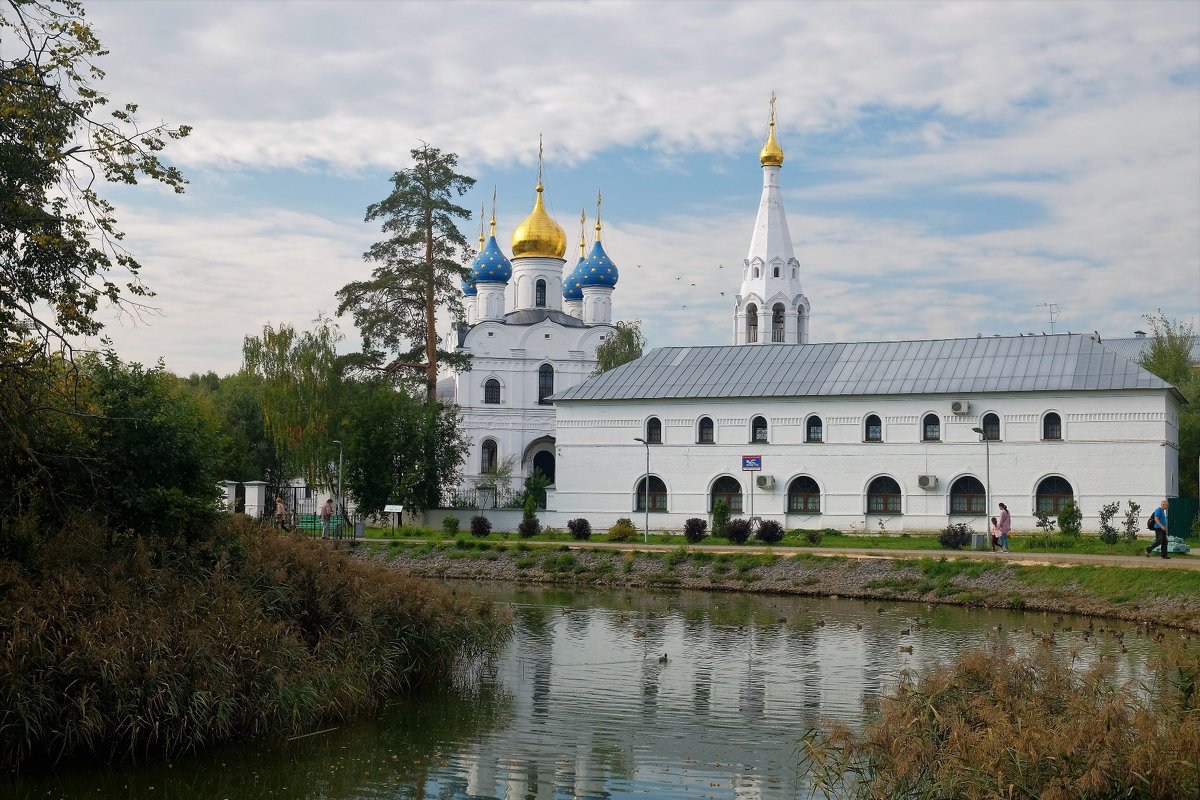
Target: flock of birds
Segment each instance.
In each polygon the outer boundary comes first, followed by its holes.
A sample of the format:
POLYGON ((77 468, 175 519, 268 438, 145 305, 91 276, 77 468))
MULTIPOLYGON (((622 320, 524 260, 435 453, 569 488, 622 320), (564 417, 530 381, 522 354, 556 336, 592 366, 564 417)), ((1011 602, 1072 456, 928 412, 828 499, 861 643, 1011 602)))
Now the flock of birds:
MULTIPOLYGON (((680 275, 675 277, 675 281, 681 281, 684 276, 680 275)), ((645 269, 644 265, 638 264, 634 265, 639 269, 645 269)), ((719 293, 722 298, 726 295, 726 291, 720 291, 719 293)), ((696 287, 697 283, 691 281, 690 286, 692 287, 696 287)), ((719 270, 723 270, 723 264, 719 264, 717 268, 719 270)), ((688 307, 685 303, 681 306, 684 310, 688 307)))

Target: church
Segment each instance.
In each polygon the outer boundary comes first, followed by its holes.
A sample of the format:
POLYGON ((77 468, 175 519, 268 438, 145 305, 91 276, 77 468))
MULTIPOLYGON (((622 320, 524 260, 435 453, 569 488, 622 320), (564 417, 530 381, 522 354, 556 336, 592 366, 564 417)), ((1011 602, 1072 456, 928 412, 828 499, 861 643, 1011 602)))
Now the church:
POLYGON ((565 272, 566 235, 544 210, 540 169, 533 212, 513 233, 511 262, 498 249, 494 219, 464 288, 468 324, 455 332, 457 346, 473 354, 473 369, 458 376, 455 393, 471 448, 462 486, 472 486, 507 457, 519 477, 538 468, 553 481, 542 523, 559 527, 579 516, 601 531, 623 516, 656 530, 680 530, 688 517, 710 518, 714 503, 723 499, 736 513, 778 520, 788 528, 833 528, 871 532, 939 529, 951 522, 967 522, 980 531, 1004 501, 1018 530, 1033 530, 1037 512, 1056 513, 1069 498, 1082 507, 1085 529, 1096 530, 1101 505, 1132 500, 1146 510, 1178 492, 1178 423, 1182 394, 1094 336, 1078 334, 855 343, 810 343, 810 312, 781 197, 780 180, 784 159, 772 116, 761 156, 762 193, 732 315, 731 345, 659 348, 632 362, 593 378, 596 348, 611 334, 612 295, 619 273, 603 247, 599 212, 590 254, 581 233, 579 261, 565 272))

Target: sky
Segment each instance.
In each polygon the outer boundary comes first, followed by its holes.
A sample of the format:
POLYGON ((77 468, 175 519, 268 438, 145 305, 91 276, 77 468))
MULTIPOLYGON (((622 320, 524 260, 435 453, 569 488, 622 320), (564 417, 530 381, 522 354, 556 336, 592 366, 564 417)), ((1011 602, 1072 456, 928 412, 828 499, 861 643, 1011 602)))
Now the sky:
MULTIPOLYGON (((106 189, 158 309, 137 319, 105 309, 106 334, 126 360, 164 363, 176 373, 238 371, 243 337, 285 323, 304 329, 336 310, 336 289, 371 272, 361 254, 383 234, 363 217, 422 140, 460 156, 460 170, 479 182, 460 202, 475 212, 462 226, 470 242, 478 236, 478 211, 497 192, 498 240, 511 256, 511 233, 533 207, 539 134, 544 138, 546 206, 574 243, 581 208, 592 218, 597 190, 604 191, 605 248, 621 271, 612 306, 615 319, 640 320, 651 346, 730 343, 733 304, 762 189, 758 153, 766 137, 769 95, 776 92, 780 141, 787 154, 780 181, 816 342, 1051 333, 1074 330, 1129 337, 1158 308, 1180 321, 1200 318, 1200 2, 930 2, 355 2, 90 0, 86 13, 107 50, 103 90, 116 101, 136 100, 142 122, 189 123, 195 132, 168 152, 191 182, 182 197, 150 184, 106 189)), ((358 346, 353 321, 345 316, 343 351, 358 346)))

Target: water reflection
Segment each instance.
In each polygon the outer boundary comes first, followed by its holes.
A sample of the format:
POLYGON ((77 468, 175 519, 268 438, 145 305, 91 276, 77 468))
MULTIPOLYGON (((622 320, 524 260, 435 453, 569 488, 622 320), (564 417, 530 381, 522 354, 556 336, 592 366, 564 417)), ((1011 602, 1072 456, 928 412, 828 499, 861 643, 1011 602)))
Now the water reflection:
POLYGON ((484 584, 471 587, 515 606, 516 636, 502 653, 434 696, 402 703, 376 718, 296 741, 242 745, 165 765, 85 771, 64 768, 18 781, 0 779, 0 796, 7 798, 327 798, 331 800, 379 798, 489 798, 509 800, 639 797, 684 794, 707 798, 791 798, 803 793, 803 776, 793 750, 795 739, 825 718, 856 724, 905 667, 946 659, 968 646, 1053 647, 1082 665, 1103 657, 1116 663, 1119 674, 1134 675, 1152 642, 1130 625, 1030 614, 900 604, 884 606, 844 600, 725 594, 533 589, 484 584))

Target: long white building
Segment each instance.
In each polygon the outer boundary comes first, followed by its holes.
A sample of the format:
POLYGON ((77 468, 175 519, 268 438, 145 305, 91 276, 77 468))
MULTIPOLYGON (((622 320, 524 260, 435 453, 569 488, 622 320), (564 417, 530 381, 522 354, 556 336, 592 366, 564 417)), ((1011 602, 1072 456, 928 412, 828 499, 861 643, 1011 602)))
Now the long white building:
POLYGON ((767 142, 761 152, 762 194, 733 312, 731 346, 662 348, 605 374, 590 378, 597 346, 611 333, 611 294, 617 273, 598 240, 563 281, 565 237, 542 208, 540 179, 534 211, 514 235, 512 269, 507 273, 493 236, 482 248, 468 293, 469 328, 459 332, 459 346, 475 354, 474 368, 458 378, 457 396, 472 443, 467 486, 507 454, 518 458, 525 475, 536 465, 554 480, 546 523, 561 526, 571 517, 586 517, 596 529, 649 509, 653 529, 680 529, 689 517, 707 518, 719 498, 739 512, 781 521, 788 527, 876 530, 933 529, 961 520, 981 529, 1005 501, 1018 529, 1032 529, 1038 509, 1056 513, 1069 498, 1081 505, 1087 528, 1095 529, 1102 504, 1133 499, 1147 512, 1164 497, 1177 495, 1179 391, 1087 334, 889 342, 809 344, 810 306, 781 200, 780 178, 784 157, 772 116, 767 142), (744 471, 743 457, 758 457, 758 471, 744 471))

